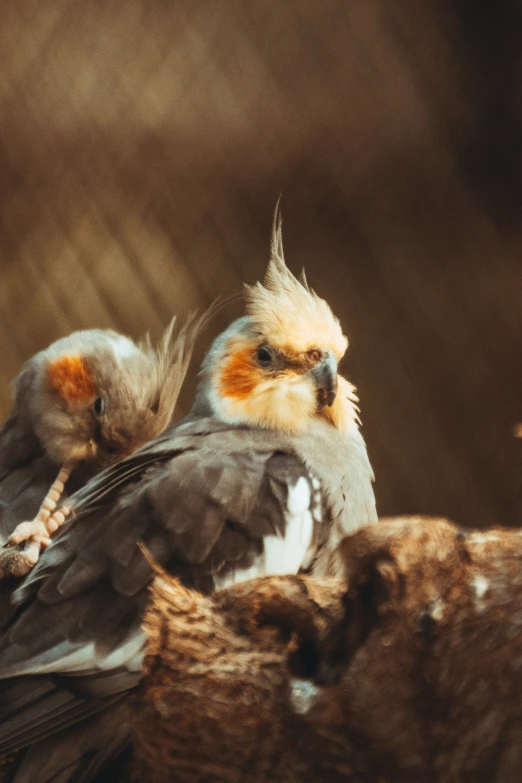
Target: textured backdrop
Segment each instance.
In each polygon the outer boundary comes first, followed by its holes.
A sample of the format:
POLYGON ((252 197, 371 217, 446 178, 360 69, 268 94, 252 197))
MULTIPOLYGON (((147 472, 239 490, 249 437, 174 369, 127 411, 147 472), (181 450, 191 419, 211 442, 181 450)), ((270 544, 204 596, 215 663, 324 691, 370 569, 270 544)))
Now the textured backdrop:
MULTIPOLYGON (((156 337, 174 312, 183 315, 258 278, 266 262, 272 209, 282 190, 287 260, 295 272, 304 264, 311 284, 333 304, 351 341, 345 370, 360 391, 364 429, 376 475, 380 513, 443 513, 468 524, 521 523, 522 441, 513 439, 513 425, 522 419, 522 225, 521 220, 522 56, 519 2, 485 4, 463 0, 301 0, 297 2, 184 0, 4 0, 0 32, 0 411, 9 407, 9 382, 27 356, 76 327, 114 326, 136 337, 148 329, 156 337)), ((188 386, 181 406, 186 411, 193 386, 188 386)), ((221 317, 220 328, 238 309, 221 317)))

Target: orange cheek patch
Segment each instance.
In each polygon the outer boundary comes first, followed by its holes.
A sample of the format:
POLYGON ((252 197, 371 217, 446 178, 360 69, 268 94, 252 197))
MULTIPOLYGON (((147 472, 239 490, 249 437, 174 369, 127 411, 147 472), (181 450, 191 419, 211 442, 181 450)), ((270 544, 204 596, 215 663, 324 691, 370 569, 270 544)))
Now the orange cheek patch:
POLYGON ((68 401, 79 401, 86 400, 95 396, 96 392, 96 387, 89 370, 81 356, 64 356, 51 363, 48 368, 48 378, 51 385, 58 393, 62 398, 68 401))
POLYGON ((238 400, 243 400, 250 396, 255 388, 259 380, 259 371, 252 359, 252 348, 248 347, 232 354, 222 371, 219 378, 219 385, 220 393, 226 397, 231 397, 238 400))

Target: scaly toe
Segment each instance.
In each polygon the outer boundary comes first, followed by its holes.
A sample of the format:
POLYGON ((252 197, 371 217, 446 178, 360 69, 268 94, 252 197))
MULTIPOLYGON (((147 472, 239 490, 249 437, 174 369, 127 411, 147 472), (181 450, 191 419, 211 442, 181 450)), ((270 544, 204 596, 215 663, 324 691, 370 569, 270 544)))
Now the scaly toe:
POLYGON ((42 549, 46 549, 51 545, 52 541, 53 540, 49 537, 38 536, 33 539, 33 540, 40 545, 42 549))
POLYGON ((48 532, 45 524, 34 519, 33 521, 20 523, 8 539, 8 543, 12 545, 17 545, 29 539, 39 537, 48 538, 48 532))

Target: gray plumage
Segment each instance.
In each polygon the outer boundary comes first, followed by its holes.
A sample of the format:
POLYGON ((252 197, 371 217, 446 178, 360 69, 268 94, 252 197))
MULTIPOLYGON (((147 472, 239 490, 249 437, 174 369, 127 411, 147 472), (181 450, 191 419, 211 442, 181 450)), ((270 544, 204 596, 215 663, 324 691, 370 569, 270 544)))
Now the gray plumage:
MULTIPOLYGON (((1 643, 0 673, 9 680, 0 702, 10 701, 6 713, 0 705, 0 753, 34 740, 55 727, 75 722, 137 683, 145 638, 140 626, 152 572, 136 543, 142 540, 156 560, 188 585, 210 592, 219 576, 223 586, 234 581, 236 570, 248 569, 263 552, 265 537, 285 533, 286 499, 300 477, 305 477, 312 497, 314 476, 320 483, 322 519, 314 518, 314 538, 319 549, 340 506, 347 524, 356 527, 373 520, 375 512, 370 494, 364 507, 356 497, 358 521, 351 517, 350 493, 354 477, 363 468, 370 481, 365 451, 361 439, 351 443, 319 420, 296 446, 295 438, 261 430, 232 429, 211 419, 185 423, 128 459, 111 472, 116 483, 126 470, 142 466, 133 483, 125 492, 115 490, 96 511, 87 513, 66 527, 16 593, 16 605, 28 604, 19 619, 6 631, 1 643), (49 690, 26 705, 24 717, 16 707, 11 725, 6 719, 12 704, 9 678, 49 672, 49 690), (344 471, 333 470, 320 459, 325 449, 331 450, 344 471), (344 491, 349 503, 338 503, 344 491), (148 465, 152 453, 155 464, 148 465)), ((32 682, 23 688, 27 698, 36 691, 32 682)), ((36 768, 40 769, 41 758, 33 747, 36 768)), ((275 572, 272 563, 257 575, 275 572)), ((15 780, 45 780, 31 776, 15 780)), ((45 740, 40 751, 49 752, 45 740)))
MULTIPOLYGON (((174 319, 156 347, 147 339, 139 344, 110 330, 93 330, 79 331, 57 341, 31 358, 13 383, 14 397, 13 409, 0 432, 0 546, 4 545, 19 523, 33 519, 62 463, 76 461, 77 465, 66 485, 64 497, 83 485, 88 478, 132 452, 165 429, 170 422, 197 336, 209 318, 206 314, 202 319, 191 319, 178 336, 174 331, 174 319)), ((7 574, 15 572, 24 550, 19 546, 0 550, 0 572, 7 574)), ((5 603, 12 586, 0 585, 0 617, 5 611, 5 603)))
MULTIPOLYGON (((108 757, 124 747, 129 737, 124 729, 127 694, 140 679, 145 639, 141 625, 153 571, 138 544, 143 543, 156 561, 189 586, 207 592, 253 576, 296 572, 316 567, 320 573, 337 573, 336 542, 341 535, 376 521, 371 469, 352 403, 351 387, 344 381, 350 415, 334 410, 343 428, 334 427, 332 415, 316 400, 331 400, 338 382, 332 375, 333 353, 316 335, 317 346, 291 355, 276 342, 271 344, 266 322, 256 321, 255 313, 234 323, 214 344, 203 366, 195 406, 187 419, 91 480, 68 501, 74 515, 14 594, 13 616, 0 637, 0 753, 31 745, 12 783, 89 782, 108 757), (107 709, 119 712, 117 721, 108 720, 107 709), (310 411, 299 422, 296 410, 310 411)), ((283 337, 284 323, 276 335, 283 337)))

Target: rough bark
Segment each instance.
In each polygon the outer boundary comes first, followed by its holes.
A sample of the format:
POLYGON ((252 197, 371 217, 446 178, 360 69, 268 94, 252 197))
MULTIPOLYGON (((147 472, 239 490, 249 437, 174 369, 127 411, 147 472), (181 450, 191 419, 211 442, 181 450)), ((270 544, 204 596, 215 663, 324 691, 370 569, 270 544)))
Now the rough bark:
MULTIPOLYGON (((140 691, 136 705, 134 727, 138 761, 142 762, 140 779, 154 781, 195 781, 234 781, 240 772, 252 781, 272 779, 275 768, 286 781, 303 779, 295 770, 295 747, 289 747, 285 723, 296 717, 288 706, 290 702, 287 659, 299 651, 297 639, 308 641, 313 653, 314 643, 332 624, 341 620, 341 598, 345 586, 331 581, 314 582, 296 577, 278 577, 245 583, 209 598, 185 589, 176 581, 160 575, 155 582, 152 604, 146 620, 150 643, 147 661, 147 685, 140 691)), ((296 666, 306 668, 308 661, 296 658, 296 666)))
POLYGON ((404 783, 408 781, 497 783, 522 780, 522 536, 517 530, 466 534, 444 520, 410 519, 386 522, 356 534, 344 546, 348 585, 297 577, 274 577, 243 584, 210 597, 199 596, 162 574, 157 576, 147 622, 150 644, 147 660, 147 677, 136 698, 133 721, 138 779, 152 783, 183 782, 313 783, 404 783))

